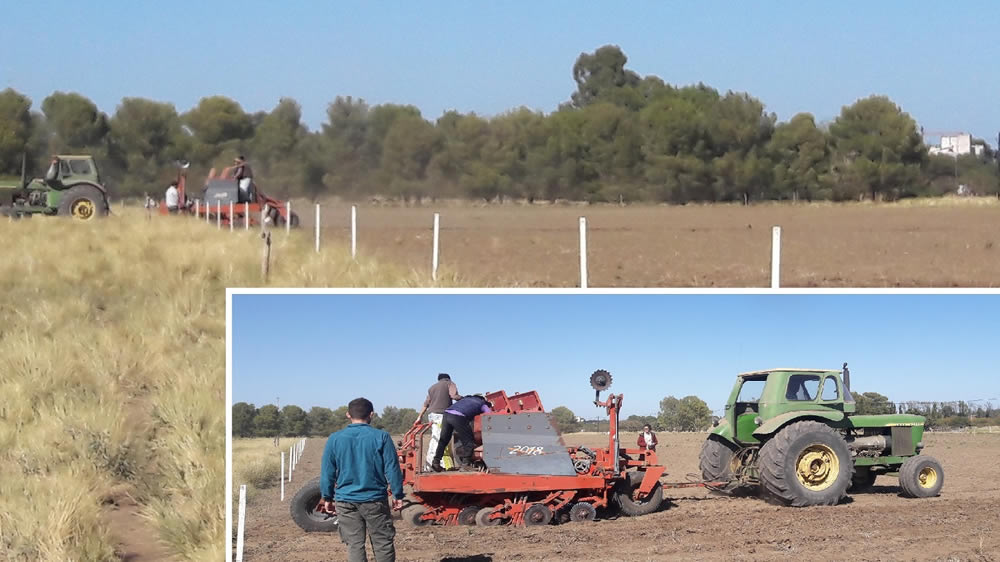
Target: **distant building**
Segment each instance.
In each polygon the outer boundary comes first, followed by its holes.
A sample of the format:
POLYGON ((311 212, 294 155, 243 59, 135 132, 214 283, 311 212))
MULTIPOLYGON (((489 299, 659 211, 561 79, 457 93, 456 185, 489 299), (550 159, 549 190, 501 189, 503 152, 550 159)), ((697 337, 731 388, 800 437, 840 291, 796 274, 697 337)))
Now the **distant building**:
POLYGON ((979 155, 983 154, 985 150, 985 145, 981 143, 974 144, 970 133, 957 133, 941 134, 939 145, 931 145, 928 150, 931 155, 942 154, 956 157, 962 155, 972 154, 979 155))

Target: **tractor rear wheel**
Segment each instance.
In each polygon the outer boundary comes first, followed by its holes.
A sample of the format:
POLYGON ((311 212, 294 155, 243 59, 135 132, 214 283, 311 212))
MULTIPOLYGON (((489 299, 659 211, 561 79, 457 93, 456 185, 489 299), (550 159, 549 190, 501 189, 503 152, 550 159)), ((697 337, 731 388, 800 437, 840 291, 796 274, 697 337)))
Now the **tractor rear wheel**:
MULTIPOLYGON (((633 494, 641 485, 641 478, 635 477, 629 477, 618 484, 613 493, 613 499, 623 513, 628 516, 639 516, 655 512, 663 502, 663 493, 661 485, 658 481, 647 495, 640 500, 634 499, 633 494)), ((638 472, 634 474, 642 474, 638 472)))
POLYGON ((523 515, 524 522, 526 526, 537 526, 546 525, 552 520, 552 510, 547 506, 540 503, 536 503, 528 506, 523 515))
POLYGON ((852 481, 854 467, 847 444, 841 436, 826 424, 814 421, 799 421, 786 426, 761 447, 758 462, 761 495, 769 502, 789 506, 834 505, 846 496, 846 492, 852 481))
POLYGON ((322 498, 320 490, 320 480, 318 476, 307 483, 295 494, 290 503, 290 510, 293 521, 306 532, 334 532, 338 530, 338 521, 337 516, 315 510, 322 498))
POLYGON ((79 220, 87 221, 107 215, 109 210, 105 196, 99 189, 91 185, 84 184, 73 187, 62 194, 57 211, 58 216, 64 216, 79 220))
POLYGON ((430 521, 421 518, 426 511, 424 506, 420 504, 412 504, 401 511, 401 519, 410 525, 418 527, 430 524, 430 521))
POLYGON ((899 469, 899 482, 904 496, 914 498, 921 498, 938 496, 945 480, 943 470, 938 461, 932 457, 924 455, 919 455, 908 458, 899 469))

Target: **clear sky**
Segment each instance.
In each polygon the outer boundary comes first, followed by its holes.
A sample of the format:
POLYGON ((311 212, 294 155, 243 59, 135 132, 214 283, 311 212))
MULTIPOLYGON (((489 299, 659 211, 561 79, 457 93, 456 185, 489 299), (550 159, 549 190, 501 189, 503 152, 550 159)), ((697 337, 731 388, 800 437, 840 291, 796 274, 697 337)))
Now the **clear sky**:
POLYGON ((233 400, 262 405, 280 399, 282 405, 338 407, 361 395, 371 399, 379 412, 387 405, 419 408, 438 372, 450 372, 461 393, 538 390, 546 409, 565 404, 579 416, 597 417, 588 376, 596 369, 608 369, 614 376, 612 392, 625 393, 623 415, 655 413, 663 396, 699 395, 716 411, 726 402, 737 372, 776 367, 837 368, 848 361, 855 391, 877 391, 898 401, 1000 399, 1000 361, 996 358, 1000 295, 437 295, 233 295, 233 400))
POLYGON ((270 110, 283 95, 300 101, 306 123, 315 130, 325 119, 326 105, 338 95, 352 95, 376 103, 393 102, 415 104, 429 120, 449 109, 492 115, 520 106, 551 112, 576 89, 570 71, 577 56, 606 44, 618 44, 629 58, 628 67, 642 75, 655 74, 671 84, 705 83, 721 90, 748 91, 784 120, 801 111, 812 112, 820 122, 838 116, 841 107, 873 93, 889 95, 928 130, 966 130, 995 144, 1000 118, 997 25, 1000 20, 1000 3, 911 0, 802 2, 798 0, 760 2, 636 0, 628 3, 575 0, 468 2, 245 0, 146 2, 82 2, 37 0, 4 2, 4 44, 0 56, 0 87, 13 86, 37 102, 56 90, 80 91, 110 114, 124 96, 141 96, 174 103, 183 112, 204 96, 220 94, 239 100, 247 111, 270 110))

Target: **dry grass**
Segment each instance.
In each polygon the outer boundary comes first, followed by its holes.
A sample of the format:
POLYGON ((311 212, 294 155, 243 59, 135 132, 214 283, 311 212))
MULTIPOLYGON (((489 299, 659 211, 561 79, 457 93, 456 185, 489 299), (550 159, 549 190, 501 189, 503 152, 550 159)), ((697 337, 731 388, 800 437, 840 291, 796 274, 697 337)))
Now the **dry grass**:
MULTIPOLYGON (((135 498, 150 527, 149 540, 157 540, 180 560, 222 559, 226 543, 224 490, 225 428, 225 288, 260 285, 260 240, 249 233, 222 232, 182 219, 148 220, 135 210, 91 225, 41 217, 16 222, 0 221, 0 235, 6 249, 0 263, 0 462, 0 558, 15 560, 116 560, 115 541, 101 516, 104 503, 127 494, 135 498)), ((429 284, 424 276, 381 266, 367 259, 355 264, 334 247, 317 256, 302 235, 291 241, 275 235, 272 284, 283 286, 388 286, 429 284)))
MULTIPOLYGON (((441 263, 474 285, 572 287, 579 282, 577 218, 588 216, 589 282, 594 287, 769 287, 771 226, 783 226, 782 287, 992 287, 1000 277, 1000 238, 996 226, 1000 213, 1000 201, 994 198, 942 198, 911 200, 888 204, 863 203, 761 204, 748 207, 725 204, 676 206, 477 205, 448 202, 420 207, 359 206, 359 253, 395 262, 426 274, 430 265, 432 212, 441 211, 441 263)), ((345 244, 349 233, 349 205, 334 202, 324 209, 325 243, 345 244)), ((309 223, 312 213, 305 213, 304 222, 309 223)))

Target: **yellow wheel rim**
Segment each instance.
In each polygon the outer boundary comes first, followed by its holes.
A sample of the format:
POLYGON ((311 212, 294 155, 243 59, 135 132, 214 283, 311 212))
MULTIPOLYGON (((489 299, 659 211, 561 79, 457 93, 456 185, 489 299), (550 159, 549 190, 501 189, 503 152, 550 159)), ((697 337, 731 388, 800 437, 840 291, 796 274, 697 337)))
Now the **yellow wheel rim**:
POLYGON ((95 204, 91 201, 86 199, 82 199, 74 202, 71 206, 71 214, 73 218, 84 220, 91 220, 95 215, 95 204))
POLYGON ((821 491, 831 486, 837 480, 839 473, 839 458, 831 448, 822 444, 814 444, 807 447, 800 453, 796 462, 796 474, 800 483, 810 491, 821 491))
POLYGON ((928 466, 923 468, 918 474, 917 480, 919 485, 923 488, 929 489, 934 487, 938 480, 938 472, 933 468, 928 466))

